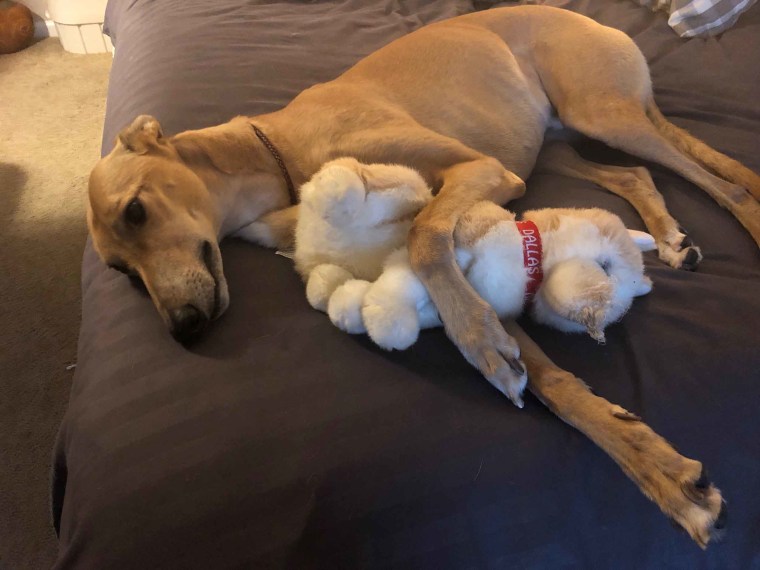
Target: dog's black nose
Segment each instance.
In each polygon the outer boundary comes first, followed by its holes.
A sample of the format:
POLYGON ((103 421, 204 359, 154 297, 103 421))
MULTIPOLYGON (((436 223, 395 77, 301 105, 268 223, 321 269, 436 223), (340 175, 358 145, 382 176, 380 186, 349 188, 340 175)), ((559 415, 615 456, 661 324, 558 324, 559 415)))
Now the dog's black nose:
POLYGON ((193 305, 187 304, 171 313, 172 323, 172 328, 171 333, 176 340, 184 344, 190 342, 199 336, 207 324, 208 318, 193 305))

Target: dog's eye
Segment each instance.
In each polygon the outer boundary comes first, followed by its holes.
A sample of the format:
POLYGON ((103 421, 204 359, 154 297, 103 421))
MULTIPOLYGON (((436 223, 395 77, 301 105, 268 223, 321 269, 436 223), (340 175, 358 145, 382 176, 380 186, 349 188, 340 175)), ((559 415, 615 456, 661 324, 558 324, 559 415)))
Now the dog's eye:
POLYGON ((146 213, 144 207, 138 198, 134 198, 129 203, 125 209, 124 214, 124 218, 130 225, 139 226, 145 222, 146 218, 146 213))

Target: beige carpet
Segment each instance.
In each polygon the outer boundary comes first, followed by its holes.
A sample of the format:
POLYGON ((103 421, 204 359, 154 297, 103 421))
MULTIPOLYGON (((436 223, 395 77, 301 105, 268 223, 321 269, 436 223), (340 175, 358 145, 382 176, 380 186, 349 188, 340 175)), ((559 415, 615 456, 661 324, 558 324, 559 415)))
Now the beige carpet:
POLYGON ((86 234, 84 207, 87 174, 99 155, 110 55, 74 55, 63 51, 56 38, 43 40, 16 54, 0 56, 0 302, 0 568, 50 568, 58 548, 49 515, 49 471, 51 451, 57 428, 66 406, 73 372, 65 368, 75 360, 80 313, 80 261, 86 234))

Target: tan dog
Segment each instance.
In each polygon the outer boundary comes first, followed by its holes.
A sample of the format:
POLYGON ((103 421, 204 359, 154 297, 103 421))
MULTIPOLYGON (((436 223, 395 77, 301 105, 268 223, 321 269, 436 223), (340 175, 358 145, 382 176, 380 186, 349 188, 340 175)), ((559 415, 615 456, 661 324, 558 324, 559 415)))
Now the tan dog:
POLYGON ((538 156, 553 113, 566 126, 632 154, 669 167, 709 193, 720 204, 731 211, 760 244, 760 178, 739 163, 719 153, 669 123, 655 106, 646 60, 628 36, 575 13, 545 7, 525 6, 485 11, 427 26, 382 48, 333 81, 310 88, 278 112, 165 138, 155 118, 141 116, 121 134, 113 151, 96 166, 90 179, 90 225, 95 247, 106 262, 141 276, 164 320, 178 339, 190 339, 227 306, 228 298, 217 241, 231 233, 268 245, 281 247, 290 243, 297 209, 289 206, 288 181, 301 185, 330 159, 349 155, 367 163, 402 163, 418 170, 438 195, 415 220, 408 243, 412 265, 433 299, 450 338, 468 360, 494 385, 514 385, 524 372, 519 350, 530 374, 529 389, 566 421, 581 430, 612 456, 647 495, 704 547, 722 523, 721 494, 703 478, 701 463, 683 457, 633 415, 591 394, 580 380, 555 366, 515 324, 507 324, 508 335, 494 312, 467 283, 454 259, 452 234, 460 216, 479 200, 503 204, 525 193, 524 179, 536 167, 591 180, 629 200, 638 210, 658 246, 661 259, 676 267, 693 267, 702 257, 670 216, 646 169, 600 166, 581 159, 566 145, 550 145, 538 156))

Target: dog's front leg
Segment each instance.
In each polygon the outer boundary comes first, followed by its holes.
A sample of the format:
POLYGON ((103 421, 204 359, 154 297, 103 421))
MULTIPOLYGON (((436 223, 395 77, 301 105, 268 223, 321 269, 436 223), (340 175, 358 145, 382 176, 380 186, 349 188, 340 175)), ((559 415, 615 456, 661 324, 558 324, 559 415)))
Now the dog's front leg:
POLYGON ((484 157, 449 167, 442 172, 443 185, 438 195, 416 218, 409 235, 408 243, 412 267, 426 287, 439 313, 449 338, 455 343, 467 360, 481 372, 491 384, 507 396, 519 407, 523 406, 521 395, 527 381, 526 371, 519 359, 520 351, 517 342, 505 332, 494 310, 476 292, 465 278, 455 259, 453 233, 459 218, 478 201, 487 200, 502 204, 523 194, 526 187, 521 179, 507 170, 495 159, 484 157))
POLYGON ((266 247, 277 248, 285 250, 292 249, 294 245, 295 229, 298 217, 298 205, 268 212, 252 222, 237 229, 231 233, 231 237, 237 237, 266 247))
POLYGON ((562 420, 579 430, 607 453, 637 485, 645 495, 655 502, 665 514, 680 525, 702 548, 706 547, 711 538, 719 536, 725 525, 726 513, 720 491, 710 483, 700 462, 682 456, 666 441, 636 416, 621 407, 591 393, 586 384, 572 374, 556 366, 516 323, 507 323, 506 328, 519 342, 530 377, 529 390, 562 420))

